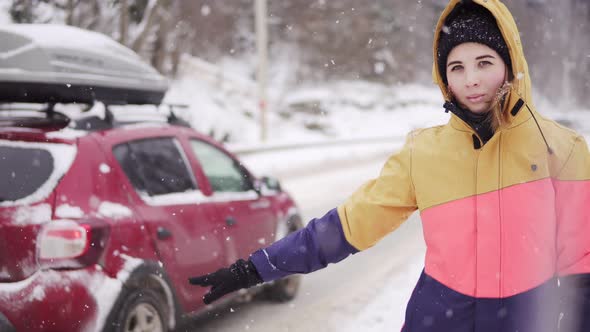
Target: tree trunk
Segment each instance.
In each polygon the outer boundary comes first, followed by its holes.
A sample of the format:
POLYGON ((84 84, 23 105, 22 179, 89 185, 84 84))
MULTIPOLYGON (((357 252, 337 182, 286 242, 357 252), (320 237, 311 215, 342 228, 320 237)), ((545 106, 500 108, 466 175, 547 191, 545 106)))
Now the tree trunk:
POLYGON ((103 11, 98 1, 100 0, 93 0, 91 6, 92 10, 90 11, 81 12, 78 18, 78 22, 77 26, 78 26, 84 29, 96 31, 100 31, 100 27, 103 16, 103 11))
POLYGON ((32 8, 32 0, 14 0, 11 5, 10 12, 13 22, 18 23, 33 23, 34 21, 33 13, 32 8))
POLYGON ((126 0, 120 0, 120 17, 119 24, 120 22, 119 37, 119 42, 124 45, 127 45, 128 28, 129 22, 129 16, 128 1, 126 0))
POLYGON ((145 42, 148 36, 151 29, 154 25, 156 21, 158 9, 162 6, 163 0, 150 0, 150 3, 149 3, 143 18, 140 24, 139 32, 136 37, 131 44, 131 48, 135 51, 139 53, 145 42))
POLYGON ((66 12, 67 10, 66 17, 66 24, 71 26, 75 25, 74 22, 74 16, 75 4, 75 0, 68 0, 67 3, 66 12))
POLYGON ((153 67, 161 73, 165 72, 164 64, 167 53, 167 46, 169 30, 169 26, 168 19, 163 19, 160 23, 156 34, 156 38, 153 46, 153 50, 151 62, 153 67))

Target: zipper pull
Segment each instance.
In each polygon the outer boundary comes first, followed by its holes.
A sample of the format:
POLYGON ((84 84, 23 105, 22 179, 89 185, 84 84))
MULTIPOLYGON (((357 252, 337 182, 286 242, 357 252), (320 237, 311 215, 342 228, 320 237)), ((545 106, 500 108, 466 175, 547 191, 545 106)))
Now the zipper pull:
POLYGON ((482 145, 480 139, 476 136, 478 135, 472 134, 473 142, 474 149, 476 150, 480 149, 482 145))

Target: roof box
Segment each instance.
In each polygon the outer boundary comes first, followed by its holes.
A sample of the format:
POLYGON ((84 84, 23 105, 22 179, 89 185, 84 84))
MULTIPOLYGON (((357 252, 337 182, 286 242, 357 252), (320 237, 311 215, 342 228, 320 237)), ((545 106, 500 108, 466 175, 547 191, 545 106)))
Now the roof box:
POLYGON ((144 62, 136 53, 103 34, 63 25, 41 24, 11 24, 0 26, 0 102, 69 103, 90 103, 100 101, 109 104, 160 104, 168 87, 168 81, 152 67, 144 62))

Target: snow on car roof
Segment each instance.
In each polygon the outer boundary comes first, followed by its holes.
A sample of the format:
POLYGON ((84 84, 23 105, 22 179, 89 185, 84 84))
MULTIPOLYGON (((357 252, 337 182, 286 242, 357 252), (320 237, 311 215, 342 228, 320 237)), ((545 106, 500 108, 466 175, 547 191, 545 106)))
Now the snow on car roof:
POLYGON ((130 58, 141 61, 139 56, 134 52, 101 33, 77 28, 65 25, 47 24, 8 24, 0 26, 0 31, 7 31, 25 37, 35 44, 46 47, 58 47, 64 49, 85 49, 89 48, 96 52, 103 53, 109 55, 117 54, 125 58, 130 58))

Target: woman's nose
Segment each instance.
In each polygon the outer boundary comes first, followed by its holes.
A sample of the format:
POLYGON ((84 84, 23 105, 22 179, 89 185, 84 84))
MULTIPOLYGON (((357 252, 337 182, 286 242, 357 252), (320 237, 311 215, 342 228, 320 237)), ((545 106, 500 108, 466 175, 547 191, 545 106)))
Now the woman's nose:
POLYGON ((478 86, 480 82, 479 76, 477 72, 467 70, 465 73, 466 77, 465 80, 465 84, 467 87, 478 86))

